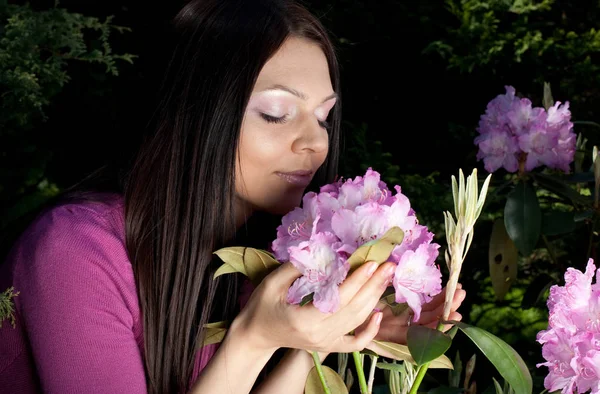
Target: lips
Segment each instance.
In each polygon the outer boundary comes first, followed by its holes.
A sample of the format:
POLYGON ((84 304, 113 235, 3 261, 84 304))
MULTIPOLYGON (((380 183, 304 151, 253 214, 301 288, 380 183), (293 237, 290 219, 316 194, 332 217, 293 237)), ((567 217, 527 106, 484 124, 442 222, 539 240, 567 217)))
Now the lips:
POLYGON ((281 178, 287 182, 295 186, 304 187, 308 186, 311 181, 313 176, 313 172, 309 170, 299 170, 291 172, 277 172, 276 174, 281 178))

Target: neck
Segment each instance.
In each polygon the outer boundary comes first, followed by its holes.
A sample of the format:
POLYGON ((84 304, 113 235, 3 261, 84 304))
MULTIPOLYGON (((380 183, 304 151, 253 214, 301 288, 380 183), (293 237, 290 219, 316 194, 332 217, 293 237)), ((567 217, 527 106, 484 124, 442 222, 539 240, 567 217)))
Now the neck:
POLYGON ((242 201, 239 197, 236 197, 235 210, 235 214, 236 228, 239 230, 247 221, 253 213, 254 211, 250 205, 246 202, 242 201))

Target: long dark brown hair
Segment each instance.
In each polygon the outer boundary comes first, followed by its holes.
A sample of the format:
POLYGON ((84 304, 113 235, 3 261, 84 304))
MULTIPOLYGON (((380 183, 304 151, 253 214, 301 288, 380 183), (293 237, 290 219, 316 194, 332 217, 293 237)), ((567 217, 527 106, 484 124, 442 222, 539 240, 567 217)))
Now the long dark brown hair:
MULTIPOLYGON (((320 45, 328 60, 333 89, 340 94, 338 66, 333 46, 320 22, 301 6, 291 1, 279 0, 196 0, 187 4, 173 19, 177 42, 162 85, 160 104, 153 121, 153 131, 141 145, 124 184, 127 250, 132 263, 143 316, 145 360, 149 392, 185 392, 189 387, 202 326, 210 320, 231 318, 238 298, 238 284, 234 274, 213 281, 214 264, 212 252, 233 241, 236 233, 234 218, 235 167, 239 137, 245 109, 259 73, 266 62, 289 36, 306 38, 320 45)), ((316 175, 315 183, 331 181, 336 174, 340 142, 340 106, 336 105, 331 114, 330 148, 327 160, 316 175)))

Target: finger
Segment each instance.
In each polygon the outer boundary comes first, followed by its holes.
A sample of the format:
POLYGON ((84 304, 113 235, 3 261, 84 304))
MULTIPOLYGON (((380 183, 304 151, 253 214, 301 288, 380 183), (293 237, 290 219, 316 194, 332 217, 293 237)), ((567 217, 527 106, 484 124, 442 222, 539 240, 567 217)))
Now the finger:
POLYGON ((289 289, 289 288, 296 279, 302 276, 302 273, 290 262, 285 262, 268 276, 267 279, 273 283, 277 288, 277 289, 281 291, 289 289))
MULTIPOLYGON (((438 305, 435 309, 423 310, 418 324, 426 324, 431 321, 439 319, 442 313, 443 313, 444 305, 443 303, 438 305)), ((464 300, 466 296, 466 291, 460 289, 455 292, 453 302, 451 306, 451 311, 454 311, 458 309, 464 300)))
MULTIPOLYGON (((447 320, 451 320, 460 321, 462 320, 462 316, 460 313, 456 312, 452 312, 447 320)), ((436 330, 438 323, 437 321, 433 321, 425 325, 425 326, 436 330)), ((454 326, 451 324, 444 324, 443 328, 444 333, 454 326)))
POLYGON ((341 353, 348 353, 356 351, 360 351, 367 347, 367 346, 375 337, 379 331, 383 315, 382 312, 376 312, 371 317, 368 324, 364 330, 354 336, 350 335, 346 335, 342 337, 340 343, 331 351, 341 353))
POLYGON ((349 331, 355 328, 365 320, 371 311, 375 308, 392 277, 396 266, 396 263, 383 263, 377 270, 369 280, 364 284, 347 305, 343 306, 338 312, 329 317, 334 327, 340 327, 346 329, 350 326, 349 331))
POLYGON ((340 305, 342 306, 347 304, 367 281, 371 278, 378 268, 378 264, 375 262, 366 262, 345 279, 343 283, 339 287, 340 305))
MULTIPOLYGON (((444 303, 445 299, 446 291, 446 287, 444 287, 440 293, 433 297, 431 301, 423 305, 422 310, 425 311, 432 310, 438 307, 439 305, 444 303)), ((455 294, 460 290, 462 289, 462 285, 461 283, 457 283, 455 294)))
POLYGON ((445 298, 446 288, 444 287, 440 293, 439 293, 435 296, 427 303, 422 305, 422 311, 428 311, 436 309, 439 305, 443 305, 445 298))
POLYGON ((397 343, 402 344, 406 344, 406 340, 407 336, 408 326, 404 325, 386 325, 381 326, 376 336, 377 340, 397 343))

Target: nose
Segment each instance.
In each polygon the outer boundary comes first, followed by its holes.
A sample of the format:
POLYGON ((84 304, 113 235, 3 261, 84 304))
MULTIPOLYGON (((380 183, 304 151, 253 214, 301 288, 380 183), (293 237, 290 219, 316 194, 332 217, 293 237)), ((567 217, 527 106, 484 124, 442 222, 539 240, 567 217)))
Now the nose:
POLYGON ((306 151, 317 153, 327 152, 329 141, 329 134, 327 130, 319 125, 318 120, 312 116, 312 119, 307 119, 300 128, 299 132, 296 137, 292 145, 292 151, 299 153, 306 151))

